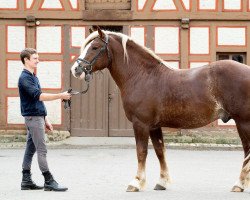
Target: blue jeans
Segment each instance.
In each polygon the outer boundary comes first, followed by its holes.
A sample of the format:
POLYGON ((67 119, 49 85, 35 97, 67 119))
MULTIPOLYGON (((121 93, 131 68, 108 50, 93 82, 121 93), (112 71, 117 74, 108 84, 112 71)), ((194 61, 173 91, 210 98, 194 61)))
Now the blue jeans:
POLYGON ((28 116, 26 117, 25 118, 25 123, 27 130, 27 139, 25 152, 23 160, 22 168, 25 170, 30 170, 31 168, 32 159, 36 151, 37 153, 38 162, 41 172, 49 171, 46 154, 47 156, 47 151, 45 139, 45 123, 44 116, 28 116))

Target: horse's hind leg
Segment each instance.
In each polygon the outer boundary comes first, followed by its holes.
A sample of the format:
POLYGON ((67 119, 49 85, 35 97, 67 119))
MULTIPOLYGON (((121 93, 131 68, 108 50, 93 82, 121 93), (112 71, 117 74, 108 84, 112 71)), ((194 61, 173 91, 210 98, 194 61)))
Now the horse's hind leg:
POLYGON ((234 192, 243 192, 245 188, 249 187, 250 181, 250 122, 236 122, 237 126, 237 129, 242 142, 244 153, 244 159, 245 157, 243 164, 239 179, 235 184, 232 189, 231 191, 234 192))
POLYGON ((150 137, 152 141, 155 151, 160 163, 160 176, 159 180, 154 189, 157 190, 165 190, 167 186, 167 185, 170 181, 170 179, 167 164, 166 165, 165 149, 164 145, 162 132, 161 128, 157 128, 157 129, 150 130, 150 137))
POLYGON ((149 127, 148 129, 148 126, 138 121, 134 122, 133 121, 133 125, 136 142, 136 146, 138 163, 137 175, 136 176, 129 184, 127 190, 127 192, 137 192, 144 188, 144 187, 146 183, 146 176, 145 169, 146 159, 148 151, 149 127))

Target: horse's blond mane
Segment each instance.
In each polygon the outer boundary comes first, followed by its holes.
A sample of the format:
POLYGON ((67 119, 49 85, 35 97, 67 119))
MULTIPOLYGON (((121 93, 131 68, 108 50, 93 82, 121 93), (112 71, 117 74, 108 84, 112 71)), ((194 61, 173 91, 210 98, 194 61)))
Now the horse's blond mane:
MULTIPOLYGON (((130 37, 124 34, 116 32, 106 31, 102 31, 106 34, 112 34, 117 36, 121 38, 122 40, 122 44, 124 51, 124 58, 128 61, 129 58, 128 57, 126 45, 128 40, 130 40, 137 44, 139 46, 154 58, 158 60, 160 62, 164 64, 164 61, 151 50, 150 49, 146 47, 141 45, 133 39, 130 37)), ((81 48, 81 53, 83 50, 89 42, 98 37, 99 35, 97 31, 95 31, 89 35, 85 40, 81 48)))

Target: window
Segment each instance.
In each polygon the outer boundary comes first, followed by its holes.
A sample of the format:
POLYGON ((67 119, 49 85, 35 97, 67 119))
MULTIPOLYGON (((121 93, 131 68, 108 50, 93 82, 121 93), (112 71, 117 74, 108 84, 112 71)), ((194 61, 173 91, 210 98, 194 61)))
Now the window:
POLYGON ((241 63, 246 64, 246 54, 244 53, 217 53, 217 60, 233 60, 241 63))
POLYGON ((103 30, 112 31, 117 32, 121 32, 122 33, 123 31, 123 27, 121 26, 100 26, 102 25, 98 26, 103 30))

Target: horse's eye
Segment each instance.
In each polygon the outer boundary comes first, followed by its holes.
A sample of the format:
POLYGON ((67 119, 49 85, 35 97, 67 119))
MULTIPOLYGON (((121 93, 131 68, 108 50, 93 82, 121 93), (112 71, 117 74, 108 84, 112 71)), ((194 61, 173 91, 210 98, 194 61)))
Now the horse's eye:
POLYGON ((99 48, 95 47, 92 47, 92 50, 97 50, 99 48))

